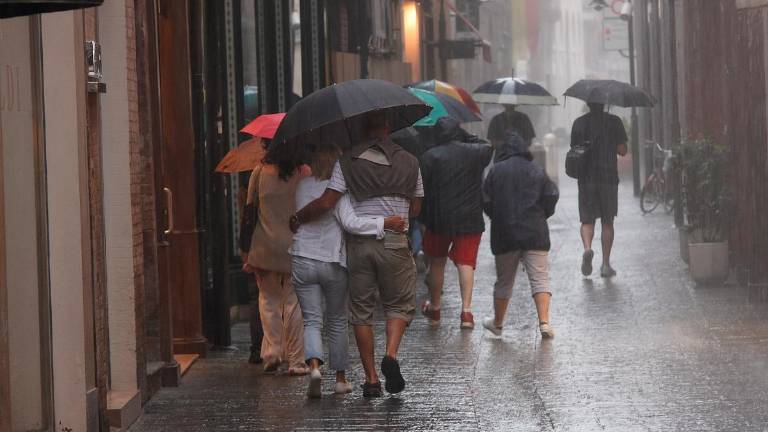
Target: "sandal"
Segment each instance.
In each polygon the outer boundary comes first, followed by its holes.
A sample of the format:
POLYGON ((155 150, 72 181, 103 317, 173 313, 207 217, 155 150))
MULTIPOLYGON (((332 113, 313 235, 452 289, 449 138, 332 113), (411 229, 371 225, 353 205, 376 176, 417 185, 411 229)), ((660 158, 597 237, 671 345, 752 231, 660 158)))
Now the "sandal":
POLYGON ((421 307, 421 311, 423 315, 427 318, 430 324, 435 325, 440 324, 440 310, 438 309, 436 310, 431 308, 431 304, 429 300, 425 300, 421 307))
POLYGON ((289 368, 288 371, 288 375, 291 376, 302 376, 307 375, 311 372, 308 366, 302 365, 304 366, 294 366, 289 368))

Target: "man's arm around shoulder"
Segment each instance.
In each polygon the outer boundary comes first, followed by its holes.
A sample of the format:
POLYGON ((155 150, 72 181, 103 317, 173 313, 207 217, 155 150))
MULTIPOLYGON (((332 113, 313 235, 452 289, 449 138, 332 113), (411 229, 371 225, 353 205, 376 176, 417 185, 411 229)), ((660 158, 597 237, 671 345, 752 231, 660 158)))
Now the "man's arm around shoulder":
POLYGON ((295 214, 290 221, 290 228, 295 234, 301 224, 311 222, 334 208, 344 194, 328 187, 320 197, 311 202, 295 214))

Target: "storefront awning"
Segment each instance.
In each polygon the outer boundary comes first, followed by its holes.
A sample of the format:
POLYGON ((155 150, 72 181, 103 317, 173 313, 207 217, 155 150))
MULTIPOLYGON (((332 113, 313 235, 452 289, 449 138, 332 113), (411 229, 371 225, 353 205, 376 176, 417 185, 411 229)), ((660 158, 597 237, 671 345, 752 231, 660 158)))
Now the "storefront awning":
POLYGON ((43 13, 64 11, 68 10, 91 7, 100 6, 104 0, 0 0, 0 18, 6 18, 43 13))

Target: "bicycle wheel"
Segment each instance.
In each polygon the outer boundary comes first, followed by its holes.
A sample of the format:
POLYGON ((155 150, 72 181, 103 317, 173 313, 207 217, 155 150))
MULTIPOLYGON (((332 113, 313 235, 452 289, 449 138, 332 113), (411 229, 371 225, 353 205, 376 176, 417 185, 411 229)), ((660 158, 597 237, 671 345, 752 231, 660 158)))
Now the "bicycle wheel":
POLYGON ((652 212, 657 208, 661 201, 660 199, 662 192, 659 188, 659 183, 654 173, 647 180, 641 192, 640 199, 640 203, 641 211, 646 214, 652 212))

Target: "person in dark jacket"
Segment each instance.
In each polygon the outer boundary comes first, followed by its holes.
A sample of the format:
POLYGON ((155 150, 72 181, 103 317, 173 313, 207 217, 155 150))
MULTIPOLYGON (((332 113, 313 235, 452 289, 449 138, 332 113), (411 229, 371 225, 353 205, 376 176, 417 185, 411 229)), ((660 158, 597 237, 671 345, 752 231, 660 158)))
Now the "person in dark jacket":
POLYGON ((511 297, 518 264, 522 261, 529 279, 532 294, 537 310, 542 338, 554 338, 554 332, 549 322, 549 306, 551 295, 549 286, 548 255, 550 240, 547 219, 553 215, 559 195, 556 185, 547 177, 543 169, 532 162, 533 158, 521 136, 512 132, 497 148, 497 159, 490 171, 483 186, 485 211, 491 220, 491 246, 496 262, 497 279, 494 289, 494 316, 483 320, 483 326, 496 335, 501 334, 505 314, 511 297))
POLYGON ((420 159, 425 191, 425 199, 420 220, 427 227, 423 242, 423 249, 429 260, 428 282, 431 299, 422 304, 422 313, 433 323, 440 323, 441 293, 443 289, 445 266, 449 256, 458 269, 462 302, 462 311, 460 317, 460 327, 464 329, 474 329, 474 320, 471 311, 471 303, 478 249, 485 226, 483 217, 482 184, 483 171, 492 158, 493 150, 489 144, 470 135, 461 128, 456 120, 446 117, 439 120, 434 130, 436 146, 425 152, 420 159))

